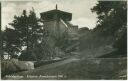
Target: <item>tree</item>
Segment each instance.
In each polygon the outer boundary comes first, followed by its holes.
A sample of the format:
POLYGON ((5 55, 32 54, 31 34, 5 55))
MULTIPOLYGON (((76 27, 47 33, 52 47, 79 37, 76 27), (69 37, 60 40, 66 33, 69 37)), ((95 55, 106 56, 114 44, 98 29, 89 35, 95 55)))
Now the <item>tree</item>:
POLYGON ((97 16, 98 15, 97 19, 98 17, 97 25, 95 29, 96 31, 96 29, 100 29, 103 34, 106 35, 104 34, 111 35, 115 35, 117 31, 125 27, 126 29, 127 19, 127 2, 125 1, 99 1, 98 4, 91 9, 93 11, 91 12, 96 12, 97 16))
MULTIPOLYGON (((21 53, 22 56, 23 48, 27 47, 27 49, 23 50, 27 52, 25 53, 28 57, 30 54, 31 57, 32 55, 35 60, 36 58, 35 54, 32 53, 33 48, 34 50, 34 45, 41 39, 42 31, 42 26, 39 24, 40 20, 40 19, 36 17, 36 15, 34 11, 34 9, 30 11, 29 15, 28 16, 26 10, 23 10, 23 12, 21 16, 14 16, 14 19, 12 23, 9 23, 10 26, 11 24, 12 29, 10 28, 6 28, 4 35, 6 36, 4 36, 5 38, 5 51, 9 53, 10 54, 21 53), (15 51, 14 49, 15 47, 15 51), (29 55, 27 55, 28 53, 29 55), (9 48, 11 49, 8 49, 9 48)), ((24 55, 23 57, 25 57, 24 55)))
POLYGON ((3 47, 4 51, 10 55, 14 54, 20 51, 21 50, 20 46, 20 42, 18 38, 18 32, 16 31, 13 30, 15 29, 6 28, 6 29, 3 33, 3 39, 2 37, 3 41, 3 47))
POLYGON ((97 16, 98 15, 97 19, 98 17, 97 25, 95 29, 93 30, 98 31, 100 30, 100 34, 104 36, 112 36, 116 39, 115 40, 113 47, 117 48, 119 53, 122 54, 122 53, 126 55, 127 53, 126 54, 127 48, 127 1, 99 1, 98 4, 91 9, 93 11, 91 12, 96 12, 97 16))

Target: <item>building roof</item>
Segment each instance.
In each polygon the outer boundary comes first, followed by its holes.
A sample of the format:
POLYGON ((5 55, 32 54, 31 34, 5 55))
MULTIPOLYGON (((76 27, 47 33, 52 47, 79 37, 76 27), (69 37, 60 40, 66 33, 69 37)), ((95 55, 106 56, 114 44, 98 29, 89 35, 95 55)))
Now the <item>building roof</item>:
POLYGON ((52 10, 45 12, 40 13, 42 19, 45 20, 53 20, 57 18, 55 17, 60 18, 67 21, 71 21, 72 17, 72 13, 67 12, 55 9, 53 10, 52 10))

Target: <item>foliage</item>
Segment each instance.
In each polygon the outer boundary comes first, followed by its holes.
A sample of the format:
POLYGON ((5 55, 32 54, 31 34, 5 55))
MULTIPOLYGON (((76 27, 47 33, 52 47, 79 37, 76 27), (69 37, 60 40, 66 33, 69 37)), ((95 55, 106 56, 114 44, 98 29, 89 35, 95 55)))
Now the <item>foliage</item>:
POLYGON ((16 30, 15 32, 14 29, 6 28, 5 32, 4 30, 3 39, 3 47, 4 51, 10 54, 11 55, 15 53, 15 52, 19 52, 21 50, 19 36, 18 38, 19 34, 16 30))
POLYGON ((23 12, 21 16, 16 16, 15 14, 14 19, 11 24, 10 22, 9 25, 11 25, 12 28, 6 28, 6 30, 4 32, 4 42, 3 44, 5 51, 6 52, 11 55, 11 54, 15 54, 22 53, 23 49, 23 48, 27 47, 27 49, 25 49, 27 52, 28 55, 30 51, 31 53, 34 47, 34 45, 38 43, 38 41, 40 41, 42 34, 42 26, 38 23, 40 23, 40 19, 37 18, 35 13, 34 10, 34 9, 30 11, 28 16, 26 10, 23 10, 23 12))
POLYGON ((95 30, 97 29, 101 30, 101 32, 105 35, 115 35, 115 32, 120 29, 124 27, 126 28, 127 18, 127 2, 125 1, 99 1, 98 4, 91 9, 93 11, 91 12, 96 12, 97 16, 98 15, 97 19, 98 17, 97 25, 95 29, 95 30))
POLYGON ((127 1, 99 1, 98 4, 91 9, 93 13, 94 12, 98 15, 97 17, 98 19, 96 28, 93 30, 101 32, 100 33, 100 35, 105 36, 113 36, 115 38, 115 42, 114 42, 113 46, 119 50, 117 51, 121 53, 119 54, 128 54, 126 53, 127 49, 127 1))

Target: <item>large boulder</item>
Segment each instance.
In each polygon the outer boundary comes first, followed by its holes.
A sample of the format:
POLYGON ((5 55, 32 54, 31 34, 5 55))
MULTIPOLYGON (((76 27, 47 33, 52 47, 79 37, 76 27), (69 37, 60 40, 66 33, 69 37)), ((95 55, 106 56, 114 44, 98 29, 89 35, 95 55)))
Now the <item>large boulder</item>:
POLYGON ((24 63, 26 65, 26 69, 29 70, 34 69, 34 63, 30 61, 28 61, 24 63))
POLYGON ((3 67, 1 68, 2 76, 3 76, 14 73, 18 72, 23 71, 34 69, 34 63, 30 61, 19 61, 16 59, 12 59, 10 60, 2 61, 1 66, 3 67))

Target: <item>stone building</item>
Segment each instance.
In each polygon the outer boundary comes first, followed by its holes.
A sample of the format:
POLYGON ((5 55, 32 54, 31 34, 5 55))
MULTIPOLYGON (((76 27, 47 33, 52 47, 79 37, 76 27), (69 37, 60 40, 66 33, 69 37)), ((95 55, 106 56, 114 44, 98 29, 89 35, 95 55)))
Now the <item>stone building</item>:
POLYGON ((40 13, 42 22, 43 22, 44 26, 43 25, 44 29, 44 30, 48 31, 49 35, 47 38, 47 42, 49 43, 50 47, 55 48, 55 50, 58 50, 58 55, 63 55, 64 50, 69 50, 73 48, 74 46, 75 48, 77 47, 73 45, 77 42, 78 42, 78 26, 71 24, 70 22, 72 19, 72 13, 67 12, 63 11, 57 9, 57 5, 56 4, 56 9, 40 13), (64 49, 61 48, 66 48, 64 49), (60 54, 61 53, 63 54, 60 54))
POLYGON ((48 31, 49 32, 51 37, 53 37, 57 39, 61 38, 64 34, 68 34, 69 38, 69 40, 78 40, 78 26, 71 24, 70 22, 72 19, 72 13, 67 12, 63 11, 57 9, 57 5, 56 4, 56 9, 45 12, 40 13, 41 17, 41 21, 42 20, 44 25, 44 29, 48 31))

